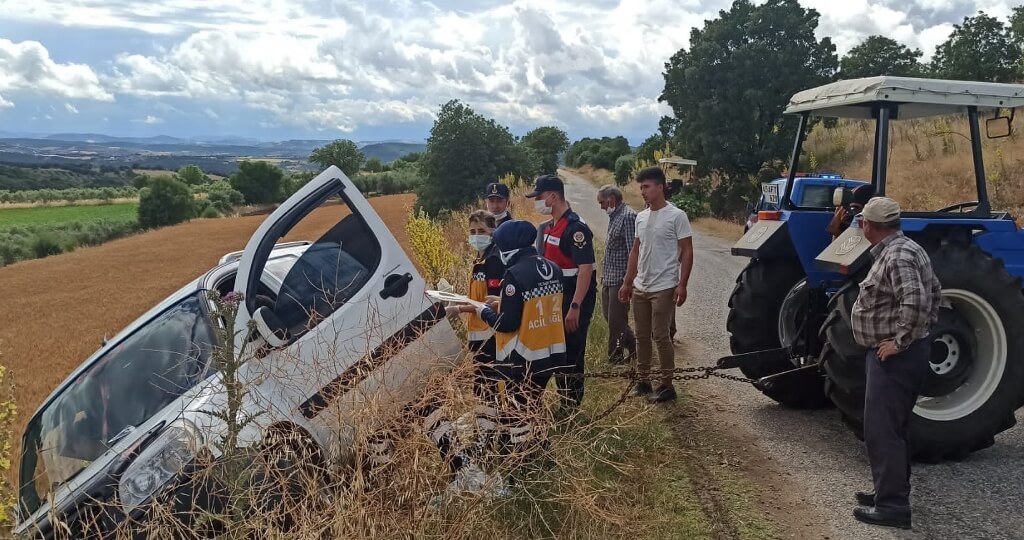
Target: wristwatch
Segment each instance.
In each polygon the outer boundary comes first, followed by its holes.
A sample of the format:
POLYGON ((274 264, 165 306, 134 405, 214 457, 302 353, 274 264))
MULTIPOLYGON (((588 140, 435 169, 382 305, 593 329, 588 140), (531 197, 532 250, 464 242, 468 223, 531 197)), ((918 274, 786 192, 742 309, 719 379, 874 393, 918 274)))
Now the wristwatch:
POLYGON ((569 309, 577 309, 577 311, 580 307, 580 305, 576 302, 572 302, 569 307, 571 308, 569 309))

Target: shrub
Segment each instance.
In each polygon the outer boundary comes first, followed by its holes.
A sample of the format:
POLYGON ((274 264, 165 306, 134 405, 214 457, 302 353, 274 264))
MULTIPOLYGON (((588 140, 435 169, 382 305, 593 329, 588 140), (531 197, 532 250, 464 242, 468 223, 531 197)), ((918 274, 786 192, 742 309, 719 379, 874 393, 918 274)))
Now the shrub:
POLYGON ((138 210, 139 224, 144 228, 155 228, 180 223, 188 220, 195 215, 195 204, 191 190, 185 183, 169 178, 154 178, 149 187, 142 191, 138 210))
POLYGON ((221 215, 217 208, 212 205, 205 208, 198 217, 208 219, 217 218, 221 217, 221 215))
POLYGON ((32 250, 36 258, 41 258, 62 253, 64 250, 62 245, 56 235, 48 233, 42 233, 35 237, 32 242, 32 250))
POLYGON ((616 159, 614 169, 615 181, 620 186, 626 185, 629 181, 631 176, 633 167, 636 160, 635 154, 627 154, 616 159))
POLYGON ((228 182, 224 181, 220 181, 210 185, 207 191, 207 201, 219 212, 225 214, 232 212, 234 208, 243 204, 245 199, 242 193, 232 188, 228 182))
POLYGON ((379 180, 378 189, 381 194, 388 195, 396 194, 400 191, 398 182, 388 173, 384 173, 379 180))
POLYGON ((283 171, 275 165, 262 161, 241 161, 239 165, 239 170, 230 179, 230 185, 236 190, 242 193, 246 202, 253 204, 262 204, 275 202, 281 199, 284 192, 283 187, 283 171))
POLYGON ((432 286, 437 283, 440 278, 449 276, 452 268, 458 263, 458 259, 447 243, 442 222, 431 218, 421 209, 420 212, 411 216, 406 226, 406 230, 409 236, 410 247, 415 258, 420 264, 425 280, 432 286))

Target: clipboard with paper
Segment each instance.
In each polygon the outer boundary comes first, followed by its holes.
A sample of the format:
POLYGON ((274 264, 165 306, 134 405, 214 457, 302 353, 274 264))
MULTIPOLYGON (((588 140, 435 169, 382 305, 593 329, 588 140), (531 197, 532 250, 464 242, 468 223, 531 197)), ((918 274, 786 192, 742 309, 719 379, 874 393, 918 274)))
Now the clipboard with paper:
POLYGON ((426 295, 434 301, 438 301, 459 304, 468 304, 478 308, 486 306, 484 303, 471 299, 467 296, 449 291, 431 290, 426 290, 426 295))

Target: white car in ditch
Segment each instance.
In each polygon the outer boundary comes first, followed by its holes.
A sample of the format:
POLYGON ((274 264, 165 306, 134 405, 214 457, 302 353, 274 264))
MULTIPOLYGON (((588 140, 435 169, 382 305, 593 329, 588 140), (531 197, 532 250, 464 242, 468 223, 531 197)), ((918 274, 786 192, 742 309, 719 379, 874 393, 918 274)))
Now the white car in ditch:
MULTIPOLYGON (((103 345, 50 395, 30 420, 23 437, 17 510, 17 534, 34 538, 81 537, 87 521, 90 535, 105 536, 126 521, 143 520, 147 503, 179 488, 199 448, 220 456, 213 443, 226 433, 225 422, 209 411, 227 411, 225 384, 210 360, 219 325, 209 291, 242 293, 235 323, 235 350, 262 351, 246 358, 237 377, 248 384, 242 413, 260 413, 239 435, 240 446, 257 447, 268 433, 286 432, 316 446, 329 460, 346 460, 363 407, 401 406, 418 397, 427 372, 450 369, 460 359, 461 345, 441 306, 425 295, 426 284, 389 229, 349 179, 338 169, 331 166, 276 209, 251 237, 243 251, 223 256, 221 263, 164 300, 103 345), (316 241, 281 242, 298 234, 316 241)), ((192 500, 209 494, 189 493, 192 500)))

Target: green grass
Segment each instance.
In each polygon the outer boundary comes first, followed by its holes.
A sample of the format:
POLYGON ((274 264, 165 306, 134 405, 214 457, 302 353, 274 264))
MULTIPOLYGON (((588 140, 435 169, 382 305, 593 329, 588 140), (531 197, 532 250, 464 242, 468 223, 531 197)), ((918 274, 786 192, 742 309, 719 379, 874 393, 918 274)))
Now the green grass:
POLYGON ((21 226, 49 225, 73 222, 85 223, 101 221, 133 221, 137 219, 138 203, 126 203, 122 204, 39 207, 0 209, 0 229, 21 226))

